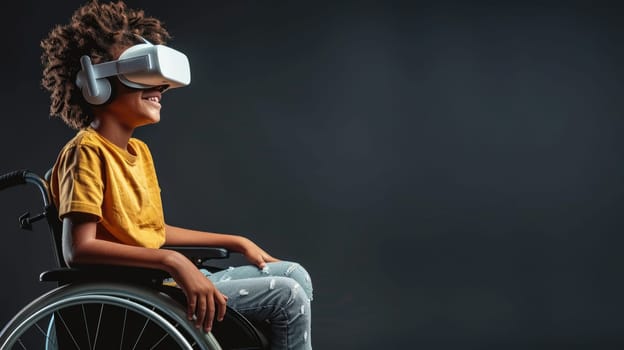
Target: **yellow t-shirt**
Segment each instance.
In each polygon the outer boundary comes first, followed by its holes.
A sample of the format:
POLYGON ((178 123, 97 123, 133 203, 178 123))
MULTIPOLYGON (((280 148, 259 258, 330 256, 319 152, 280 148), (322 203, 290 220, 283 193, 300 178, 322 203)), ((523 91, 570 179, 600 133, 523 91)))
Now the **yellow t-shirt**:
POLYGON ((60 218, 70 213, 77 212, 95 215, 98 219, 98 232, 103 232, 126 244, 151 248, 160 248, 165 242, 165 225, 159 186, 151 154, 146 144, 135 138, 130 139, 126 150, 122 149, 99 134, 92 127, 79 131, 62 149, 54 165, 50 181, 50 188, 53 200, 59 211, 60 218))

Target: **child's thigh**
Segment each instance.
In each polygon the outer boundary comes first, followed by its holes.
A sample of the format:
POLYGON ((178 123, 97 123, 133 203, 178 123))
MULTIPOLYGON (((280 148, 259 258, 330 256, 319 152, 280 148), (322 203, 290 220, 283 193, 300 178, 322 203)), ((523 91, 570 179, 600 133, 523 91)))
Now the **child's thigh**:
POLYGON ((223 282, 233 280, 267 277, 289 277, 296 281, 303 289, 306 293, 309 299, 312 299, 312 283, 309 273, 298 263, 287 261, 269 262, 264 269, 260 269, 256 266, 248 265, 233 267, 207 275, 214 282, 223 282))

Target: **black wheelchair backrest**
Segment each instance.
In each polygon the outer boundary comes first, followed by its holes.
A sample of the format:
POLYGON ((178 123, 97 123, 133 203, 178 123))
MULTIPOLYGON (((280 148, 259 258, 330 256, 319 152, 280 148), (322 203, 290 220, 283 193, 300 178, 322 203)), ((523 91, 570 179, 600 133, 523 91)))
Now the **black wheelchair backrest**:
POLYGON ((54 249, 55 259, 59 267, 67 267, 62 254, 62 246, 61 242, 62 234, 62 223, 58 216, 58 211, 52 200, 49 188, 49 178, 51 170, 46 171, 46 178, 42 178, 36 173, 26 169, 11 172, 0 176, 0 191, 7 188, 23 184, 30 184, 34 185, 39 189, 43 203, 43 212, 33 216, 28 212, 20 217, 20 226, 25 229, 32 230, 32 223, 45 218, 48 224, 54 249))

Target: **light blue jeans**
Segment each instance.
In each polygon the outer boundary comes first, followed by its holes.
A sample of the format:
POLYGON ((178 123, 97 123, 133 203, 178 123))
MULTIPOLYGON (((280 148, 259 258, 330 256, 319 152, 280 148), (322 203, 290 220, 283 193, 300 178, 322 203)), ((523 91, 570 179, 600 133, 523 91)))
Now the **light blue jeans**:
POLYGON ((201 270, 214 284, 222 293, 228 296, 228 305, 250 319, 270 322, 272 331, 271 342, 271 349, 311 349, 311 302, 313 298, 313 290, 310 275, 300 264, 287 261, 268 263, 264 269, 249 265, 233 267, 213 273, 203 269, 201 270))

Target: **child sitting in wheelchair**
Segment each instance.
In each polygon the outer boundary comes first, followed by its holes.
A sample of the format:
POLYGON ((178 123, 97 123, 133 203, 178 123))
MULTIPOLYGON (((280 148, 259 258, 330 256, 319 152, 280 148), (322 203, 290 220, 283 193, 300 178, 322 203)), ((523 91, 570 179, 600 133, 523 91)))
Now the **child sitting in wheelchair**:
POLYGON ((222 321, 228 305, 253 320, 269 320, 271 327, 271 347, 277 349, 311 349, 311 315, 312 285, 309 275, 301 265, 275 258, 250 240, 240 235, 205 232, 169 225, 164 218, 159 184, 150 150, 146 143, 132 136, 136 128, 159 122, 163 93, 169 89, 182 87, 190 83, 190 67, 185 55, 165 45, 171 36, 158 19, 146 15, 143 11, 127 7, 122 1, 101 4, 94 0, 76 9, 69 23, 55 26, 41 43, 43 70, 42 85, 51 95, 50 115, 61 119, 77 132, 60 151, 51 172, 50 190, 63 224, 63 255, 68 265, 83 264, 123 265, 159 269, 167 272, 186 297, 188 318, 207 332, 211 331, 214 321, 222 321), (251 264, 212 272, 198 269, 188 258, 175 251, 161 248, 174 245, 217 246, 243 254, 251 264))

